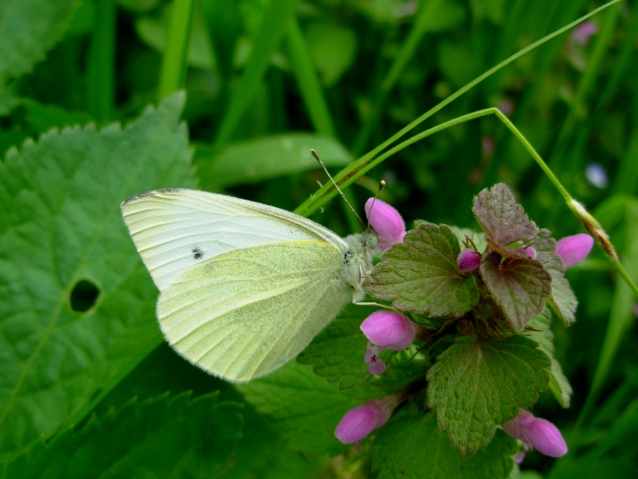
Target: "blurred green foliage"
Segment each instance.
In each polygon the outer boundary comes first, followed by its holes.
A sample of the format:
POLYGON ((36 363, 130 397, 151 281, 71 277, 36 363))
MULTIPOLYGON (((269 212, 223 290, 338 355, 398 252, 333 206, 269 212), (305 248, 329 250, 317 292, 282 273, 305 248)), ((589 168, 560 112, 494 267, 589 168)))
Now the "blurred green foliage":
MULTIPOLYGON (((161 186, 183 186, 197 182, 202 189, 225 192, 292 210, 326 181, 325 174, 305 161, 313 147, 334 172, 376 146, 467 83, 513 53, 604 3, 590 0, 369 0, 176 1, 150 0, 6 0, 0 3, 0 182, 3 186, 0 240, 8 238, 15 224, 30 224, 30 234, 50 233, 47 254, 72 255, 55 259, 68 270, 86 246, 59 233, 58 210, 45 208, 47 197, 54 203, 75 192, 74 205, 86 205, 76 187, 110 188, 109 206, 95 205, 91 226, 100 232, 110 223, 96 212, 116 214, 119 200, 161 186), (65 155, 86 155, 67 168, 79 168, 92 182, 54 183, 55 176, 36 177, 36 169, 58 164, 43 148, 59 134, 50 131, 94 121, 100 129, 116 121, 129 125, 146 107, 181 87, 188 94, 181 118, 187 123, 196 170, 143 176, 157 162, 181 161, 189 155, 182 128, 173 121, 181 107, 175 97, 122 132, 109 126, 98 135, 92 128, 64 130, 65 155), (19 205, 37 205, 43 217, 26 217, 19 205), (14 182, 21 155, 34 163, 14 182), (16 191, 30 191, 38 201, 17 195, 16 191), (137 165, 133 182, 125 166, 137 165), (171 150, 161 159, 163 140, 171 150), (184 21, 170 16, 178 10, 184 21)), ((590 36, 580 27, 545 44, 502 69, 433 116, 413 133, 492 105, 501 109, 528 139, 575 198, 593 211, 611 236, 631 277, 638 281, 638 69, 638 13, 633 2, 618 3, 588 20, 590 36)), ((567 275, 580 301, 576 323, 567 329, 555 323, 556 355, 574 387, 571 409, 562 410, 544 393, 535 413, 558 424, 569 442, 570 454, 557 462, 530 452, 521 468, 538 470, 544 477, 627 477, 637 460, 634 443, 638 436, 638 339, 635 328, 637 298, 616 278, 600 249, 567 275)), ((474 227, 470 200, 483 188, 502 180, 516 192, 530 217, 559 238, 582 230, 528 153, 496 117, 490 116, 452 127, 404 149, 358 180, 346 193, 359 209, 383 178, 388 184, 381 197, 398 208, 406 219, 474 227)), ((3 473, 13 477, 38 477, 14 475, 24 449, 61 431, 49 454, 66 450, 82 438, 98 436, 100 430, 149 406, 159 418, 188 399, 180 393, 192 390, 195 396, 220 389, 220 400, 244 402, 242 394, 214 379, 204 376, 163 347, 149 356, 132 354, 140 344, 129 347, 116 372, 103 370, 70 406, 61 399, 47 425, 2 451, 3 473), (99 414, 77 438, 70 431, 93 411, 99 414), (134 396, 149 403, 130 403, 134 396), (168 390, 175 399, 161 397, 168 390)), ((236 427, 235 414, 244 417, 243 436, 231 461, 222 453, 210 460, 229 477, 334 477, 370 466, 351 452, 336 459, 285 446, 291 419, 271 407, 261 407, 259 386, 247 386, 243 391, 260 412, 246 405, 219 427, 236 427)), ((140 281, 149 281, 134 299, 104 314, 109 317, 134 310, 144 317, 141 344, 153 346, 153 287, 138 263, 121 287, 135 288, 140 281)), ((340 201, 333 201, 313 218, 342 235, 360 227, 340 201)), ((71 279, 39 294, 33 293, 34 309, 46 319, 38 300, 47 295, 52 305, 63 304, 74 283, 71 279)), ((25 376, 9 374, 13 353, 0 354, 4 389, 19 391, 25 376)), ((155 471, 156 477, 197 477, 203 456, 190 449, 180 458, 197 457, 191 468, 182 462, 173 476, 155 471)), ((8 249, 0 257, 2 267, 29 270, 37 245, 16 260, 8 249)), ((2 327, 4 340, 28 336, 8 313, 2 327)), ((5 308, 17 294, 8 274, 0 277, 0 298, 5 308)), ((84 274, 105 295, 104 271, 89 266, 84 274)), ((0 420, 5 420, 16 395, 1 403, 0 420)), ((95 311, 64 320, 83 326, 95 311)), ((231 409, 212 395, 198 403, 231 409)), ((44 287, 36 274, 27 283, 35 292, 44 287)), ((29 359, 35 357, 18 342, 15 353, 29 359)), ((124 466, 106 477, 132 477, 124 466)), ((308 427, 335 427, 315 417, 308 427)), ((7 429, 0 423, 1 444, 7 445, 7 429)), ((42 460, 43 442, 30 452, 42 460)), ((328 399, 334 392, 318 377, 328 399)), ((18 248, 12 236, 2 247, 18 248)), ((49 415, 49 403, 43 402, 40 414, 49 415)), ((83 356, 70 369, 91 361, 83 356)), ((352 403, 331 411, 338 416, 352 403)), ((110 275, 124 274, 111 264, 110 275)))

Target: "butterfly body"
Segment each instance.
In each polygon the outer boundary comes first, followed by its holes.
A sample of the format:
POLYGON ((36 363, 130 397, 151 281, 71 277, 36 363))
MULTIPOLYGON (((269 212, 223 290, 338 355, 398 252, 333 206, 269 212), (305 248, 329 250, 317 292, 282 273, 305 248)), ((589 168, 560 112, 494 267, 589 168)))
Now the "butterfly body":
POLYGON ((234 382, 244 382, 270 373, 297 355, 338 313, 346 303, 363 299, 362 276, 371 270, 370 247, 376 239, 368 233, 341 238, 330 230, 301 216, 276 208, 223 195, 183 189, 153 191, 127 200, 122 205, 123 216, 140 254, 160 291, 157 312, 161 329, 171 346, 191 362, 213 374, 234 382))

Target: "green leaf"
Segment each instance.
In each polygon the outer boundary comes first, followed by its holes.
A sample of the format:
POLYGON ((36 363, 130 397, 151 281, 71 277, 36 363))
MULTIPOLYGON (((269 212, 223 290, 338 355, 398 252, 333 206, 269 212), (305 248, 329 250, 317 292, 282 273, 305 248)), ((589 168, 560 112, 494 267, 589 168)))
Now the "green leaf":
POLYGON ((157 341, 158 331, 154 311, 157 292, 132 243, 121 218, 120 202, 130 196, 161 187, 192 186, 189 148, 185 125, 178 123, 185 98, 182 93, 169 98, 157 108, 147 109, 140 119, 123 130, 116 124, 97 132, 94 126, 69 128, 44 134, 37 142, 27 141, 21 151, 12 148, 0 164, 0 267, 0 364, 3 372, 0 381, 0 458, 11 456, 68 422, 80 420, 96 394, 102 389, 110 389, 123 370, 141 359, 139 354, 157 341), (77 297, 81 292, 90 293, 80 302, 77 297))
POLYGON ((394 415, 390 421, 377 432, 372 465, 379 473, 379 479, 392 479, 400 477, 407 479, 463 479, 486 478, 495 479, 508 477, 513 465, 512 456, 516 453, 518 448, 515 440, 499 430, 489 445, 471 457, 461 458, 457 450, 451 445, 446 433, 439 428, 434 414, 430 412, 423 414, 406 407, 394 415))
POLYGON ((44 59, 45 55, 62 36, 68 25, 79 3, 74 0, 1 0, 0 5, 0 85, 3 78, 20 76, 32 70, 35 64, 44 59))
POLYGON ((524 328, 534 314, 540 313, 545 305, 545 300, 551 293, 551 279, 550 275, 539 262, 528 257, 524 258, 507 258, 503 260, 497 252, 491 252, 483 257, 480 267, 480 272, 484 282, 496 302, 502 309, 512 326, 517 330, 524 328))
POLYGON ((550 237, 550 231, 543 229, 538 232, 534 242, 534 248, 536 251, 536 259, 540 262, 551 277, 551 294, 550 303, 551 305, 565 324, 569 324, 575 321, 575 312, 577 307, 578 301, 567 280, 564 276, 564 266, 561 259, 556 254, 556 241, 550 237))
POLYGON ((382 260, 375 268, 364 284, 365 291, 375 298, 392 301, 392 305, 397 309, 439 317, 460 317, 474 306, 479 298, 478 291, 474 277, 461 275, 456 260, 460 251, 459 242, 448 226, 423 223, 418 228, 407 233, 403 243, 397 243, 384 253, 382 260))
POLYGON ((570 406, 570 401, 573 390, 567 378, 564 374, 561 365, 556 359, 554 353, 555 349, 553 339, 554 337, 550 327, 551 321, 551 310, 546 307, 542 314, 535 315, 528 324, 530 331, 526 331, 522 334, 538 343, 539 349, 545 353, 550 359, 551 363, 551 375, 549 387, 551 392, 559 403, 566 408, 570 406))
POLYGON ((368 341, 360 329, 360 325, 367 316, 379 309, 375 307, 367 307, 355 305, 348 305, 333 322, 312 341, 308 347, 296 359, 302 364, 310 364, 317 375, 324 377, 330 382, 338 382, 340 390, 367 383, 372 377, 368 370, 368 365, 364 361, 368 341))
POLYGON ((343 167, 351 162, 351 157, 345 148, 336 140, 309 133, 290 133, 281 135, 275 135, 259 139, 235 143, 226 147, 220 154, 215 148, 197 147, 196 158, 198 163, 213 163, 210 172, 210 183, 219 189, 243 184, 250 184, 273 178, 321 168, 309 150, 315 149, 326 166, 343 167))
POLYGON ((474 454, 479 448, 488 444, 494 435, 497 426, 515 417, 520 409, 533 405, 538 397, 538 392, 548 388, 550 359, 538 349, 536 343, 522 336, 516 335, 503 340, 489 341, 466 337, 461 337, 439 357, 428 373, 428 406, 436 410, 439 425, 448 432, 452 444, 460 449, 463 456, 474 454))
POLYGON ((307 26, 304 30, 310 55, 314 64, 321 75, 323 84, 328 87, 336 83, 349 68, 354 60, 357 49, 357 36, 352 29, 332 23, 324 22, 316 22, 307 26))
POLYGON ((132 402, 117 412, 112 410, 103 418, 94 417, 78 431, 67 429, 60 433, 50 442, 42 441, 7 466, 7 477, 15 478, 81 479, 88 477, 120 478, 140 477, 140 472, 144 470, 145 477, 201 477, 214 475, 227 470, 231 464, 229 460, 240 438, 242 421, 239 404, 218 402, 216 393, 191 399, 187 393, 171 398, 166 395, 142 402, 132 402))
POLYGON ((293 361, 268 376, 237 387, 247 400, 261 412, 270 416, 272 427, 283 435, 292 449, 319 454, 328 452, 335 455, 345 447, 334 437, 334 430, 345 413, 350 409, 363 403, 367 400, 375 397, 375 390, 368 388, 355 388, 340 392, 337 386, 314 374, 309 366, 302 365, 293 361))
POLYGON ((530 221, 522 206, 517 203, 511 190, 504 183, 499 183, 490 190, 484 189, 474 198, 473 211, 485 233, 485 238, 492 248, 505 256, 528 257, 522 246, 516 249, 508 248, 511 244, 532 239, 538 230, 534 222, 530 221))

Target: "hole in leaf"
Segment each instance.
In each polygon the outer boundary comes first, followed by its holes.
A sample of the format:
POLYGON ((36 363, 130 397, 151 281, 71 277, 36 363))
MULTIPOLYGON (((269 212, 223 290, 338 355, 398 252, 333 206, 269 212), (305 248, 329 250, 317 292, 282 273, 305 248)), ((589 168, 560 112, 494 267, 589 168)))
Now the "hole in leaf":
POLYGON ((93 307, 99 294, 99 290, 95 284, 87 280, 79 280, 71 292, 70 299, 71 308, 77 312, 85 312, 93 307))

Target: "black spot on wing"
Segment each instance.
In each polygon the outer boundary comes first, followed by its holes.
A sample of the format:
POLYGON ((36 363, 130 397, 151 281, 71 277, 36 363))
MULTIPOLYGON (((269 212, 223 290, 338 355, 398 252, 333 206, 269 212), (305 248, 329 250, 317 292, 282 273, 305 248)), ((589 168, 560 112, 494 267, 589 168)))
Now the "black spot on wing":
POLYGON ((204 254, 202 250, 197 246, 195 246, 192 250, 193 258, 196 260, 201 260, 204 256, 204 254))

